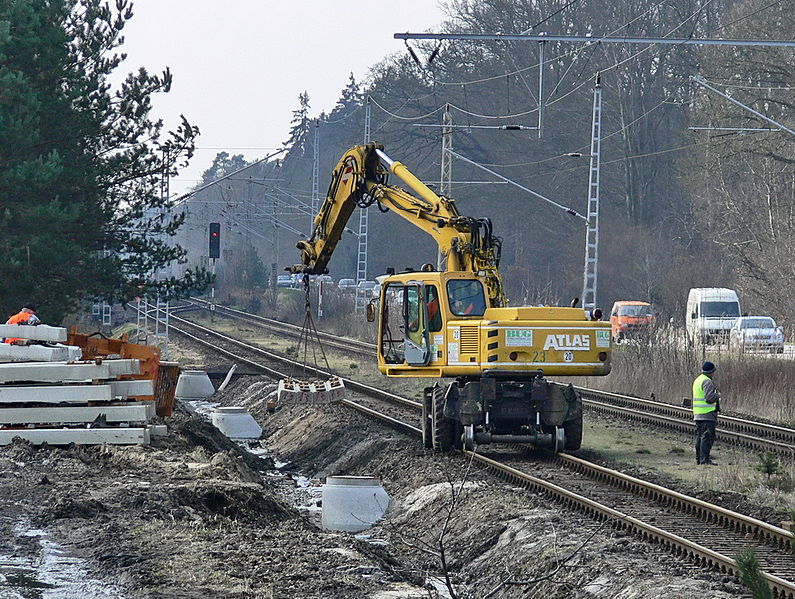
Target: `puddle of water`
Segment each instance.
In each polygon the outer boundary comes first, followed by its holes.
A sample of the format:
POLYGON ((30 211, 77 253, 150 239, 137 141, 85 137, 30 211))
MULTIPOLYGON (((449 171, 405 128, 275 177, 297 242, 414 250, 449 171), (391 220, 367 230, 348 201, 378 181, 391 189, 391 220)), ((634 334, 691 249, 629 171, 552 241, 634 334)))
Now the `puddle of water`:
POLYGON ((125 599, 123 594, 114 586, 92 578, 88 575, 84 560, 68 555, 60 545, 48 539, 44 531, 25 527, 18 525, 15 531, 17 535, 37 538, 39 547, 37 555, 28 557, 0 555, 0 599, 74 599, 78 597, 89 597, 97 599, 125 599))

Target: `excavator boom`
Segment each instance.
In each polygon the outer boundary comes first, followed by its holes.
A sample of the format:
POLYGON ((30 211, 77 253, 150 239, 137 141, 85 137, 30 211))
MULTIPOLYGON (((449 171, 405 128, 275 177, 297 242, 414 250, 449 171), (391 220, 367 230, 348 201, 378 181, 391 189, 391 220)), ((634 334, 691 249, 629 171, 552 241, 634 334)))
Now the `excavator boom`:
POLYGON ((491 305, 495 307, 506 305, 500 274, 498 270, 501 248, 501 239, 493 235, 490 220, 465 217, 460 215, 453 200, 439 196, 413 175, 405 165, 390 158, 377 143, 354 146, 342 156, 332 174, 332 179, 325 200, 314 220, 312 233, 309 239, 300 241, 297 246, 301 251, 301 263, 289 269, 294 273, 323 274, 350 217, 357 206, 366 208, 375 203, 383 210, 389 209, 433 237, 446 261, 446 271, 480 273, 484 278, 491 305), (399 178, 414 194, 387 182, 390 173, 399 178))

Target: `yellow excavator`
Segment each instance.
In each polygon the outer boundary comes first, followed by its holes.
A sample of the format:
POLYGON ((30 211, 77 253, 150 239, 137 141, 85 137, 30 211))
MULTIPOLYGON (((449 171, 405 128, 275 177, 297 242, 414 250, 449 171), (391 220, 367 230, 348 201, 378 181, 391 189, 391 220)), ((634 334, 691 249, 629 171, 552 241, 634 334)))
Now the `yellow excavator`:
POLYGON ((425 447, 441 451, 490 443, 529 443, 556 451, 579 449, 583 430, 581 400, 572 387, 549 383, 544 376, 603 375, 610 373, 611 343, 610 323, 600 321, 601 311, 558 306, 508 307, 499 270, 501 239, 493 234, 490 219, 461 216, 453 199, 438 196, 399 162, 392 160, 376 142, 352 147, 343 155, 333 172, 328 194, 315 217, 311 237, 298 243, 302 262, 287 269, 294 273, 325 274, 333 252, 355 207, 367 208, 375 203, 382 212, 392 211, 429 234, 435 240, 446 266, 442 269, 426 263, 420 270, 397 273, 391 268, 381 281, 378 312, 371 302, 366 313, 371 322, 378 316, 377 360, 380 371, 390 377, 420 377, 434 379, 434 384, 425 389, 421 422, 425 447), (410 191, 388 183, 389 174, 398 177, 410 191))

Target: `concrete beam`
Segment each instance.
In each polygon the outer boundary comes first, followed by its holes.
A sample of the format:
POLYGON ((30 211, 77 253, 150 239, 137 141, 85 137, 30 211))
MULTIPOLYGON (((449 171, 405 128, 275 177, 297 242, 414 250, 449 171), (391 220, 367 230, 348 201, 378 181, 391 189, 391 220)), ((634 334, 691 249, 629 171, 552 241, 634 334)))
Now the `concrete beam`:
POLYGON ((83 428, 67 429, 61 428, 59 429, 24 429, 0 430, 0 445, 10 444, 15 437, 19 437, 35 445, 46 443, 53 445, 67 445, 73 443, 81 445, 114 444, 119 445, 150 444, 150 434, 147 428, 99 428, 89 429, 83 428))
POLYGON ((80 347, 62 345, 52 346, 37 345, 23 346, 0 343, 0 363, 31 362, 53 362, 78 360, 83 356, 80 347))
POLYGON ((62 327, 56 327, 45 325, 32 326, 24 325, 12 325, 2 324, 0 327, 0 338, 20 338, 38 341, 57 342, 63 342, 67 341, 67 329, 62 327))
POLYGON ((144 423, 148 421, 147 406, 133 403, 129 405, 118 405, 83 407, 44 407, 0 408, 0 424, 10 425, 29 424, 49 424, 90 423, 95 421, 101 414, 105 414, 105 422, 110 423, 128 422, 133 423, 144 423))
POLYGON ((65 363, 61 362, 45 363, 0 364, 0 383, 27 381, 42 382, 52 382, 81 381, 103 379, 112 379, 120 375, 127 375, 140 374, 140 361, 133 359, 120 359, 118 360, 104 360, 101 364, 89 363, 65 363))
POLYGON ((117 359, 107 360, 107 359, 102 362, 103 365, 109 365, 111 376, 116 376, 135 375, 140 374, 140 360, 136 359, 117 359))
POLYGON ((152 380, 127 380, 123 381, 109 381, 111 387, 113 397, 146 396, 154 394, 154 384, 152 380))
POLYGON ((18 386, 0 385, 0 405, 12 403, 46 403, 50 404, 71 403, 84 404, 88 402, 111 402, 115 396, 112 392, 112 385, 77 385, 55 386, 18 386))

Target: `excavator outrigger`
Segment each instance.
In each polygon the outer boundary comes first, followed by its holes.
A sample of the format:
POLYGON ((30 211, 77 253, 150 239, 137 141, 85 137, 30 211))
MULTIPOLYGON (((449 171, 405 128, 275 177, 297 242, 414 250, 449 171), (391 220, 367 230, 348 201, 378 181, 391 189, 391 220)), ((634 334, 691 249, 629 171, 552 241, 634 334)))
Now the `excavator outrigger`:
MULTIPOLYGON (((545 381, 545 375, 607 375, 610 371, 610 323, 600 322, 601 312, 568 307, 507 307, 499 266, 502 239, 493 235, 490 219, 461 216, 453 199, 437 196, 402 164, 389 158, 378 143, 354 146, 345 153, 334 170, 327 196, 316 216, 311 237, 298 243, 302 262, 288 269, 294 273, 325 274, 334 250, 355 207, 367 207, 375 203, 383 211, 391 210, 433 237, 447 265, 442 272, 429 263, 419 270, 379 277, 381 283, 377 358, 380 372, 392 377, 425 377, 437 380, 424 391, 422 425, 424 446, 443 452, 454 447, 472 449, 476 443, 505 442, 530 443, 557 451, 578 449, 582 443, 582 402, 571 385, 566 387, 545 381), (390 173, 398 177, 413 193, 386 182, 390 173), (443 378, 455 378, 453 382, 442 386, 443 378)), ((368 320, 375 320, 375 308, 369 305, 368 320)))

